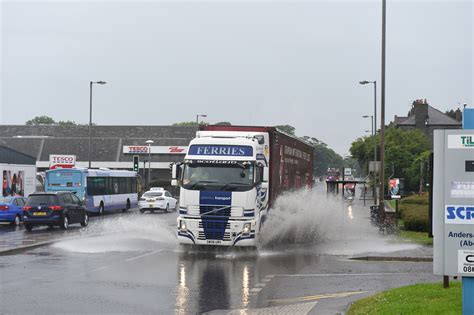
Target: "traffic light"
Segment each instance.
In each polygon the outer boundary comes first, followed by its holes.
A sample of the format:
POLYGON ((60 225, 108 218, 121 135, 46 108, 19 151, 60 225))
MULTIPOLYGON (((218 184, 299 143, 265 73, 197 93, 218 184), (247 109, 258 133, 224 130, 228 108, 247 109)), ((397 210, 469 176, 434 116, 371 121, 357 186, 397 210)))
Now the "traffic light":
POLYGON ((133 171, 137 172, 138 174, 139 170, 139 157, 138 155, 134 155, 133 158, 133 171))

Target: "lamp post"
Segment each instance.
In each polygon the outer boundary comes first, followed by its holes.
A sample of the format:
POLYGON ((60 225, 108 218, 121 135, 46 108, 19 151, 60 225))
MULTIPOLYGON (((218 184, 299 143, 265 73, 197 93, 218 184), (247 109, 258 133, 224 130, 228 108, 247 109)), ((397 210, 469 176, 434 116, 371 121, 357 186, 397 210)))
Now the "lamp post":
POLYGON ((89 151, 89 162, 88 167, 91 168, 91 138, 92 120, 92 90, 93 84, 97 84, 104 85, 107 83, 104 81, 90 81, 90 106, 89 133, 89 139, 88 143, 89 151))
POLYGON ((379 215, 379 222, 382 223, 385 219, 384 189, 384 159, 385 141, 384 137, 385 129, 385 87, 386 79, 385 81, 386 55, 386 0, 382 0, 382 37, 381 60, 381 112, 380 151, 380 180, 379 215))
POLYGON ((147 140, 146 142, 148 145, 148 153, 149 157, 148 166, 148 188, 150 188, 151 176, 151 144, 155 142, 152 140, 147 140))
POLYGON ((199 117, 203 117, 204 118, 208 116, 205 114, 197 114, 196 117, 196 123, 198 131, 199 129, 199 117))
MULTIPOLYGON (((376 205, 376 174, 375 170, 376 160, 376 143, 374 143, 374 162, 373 181, 373 193, 374 205, 376 205)), ((363 118, 371 118, 372 130, 372 136, 374 136, 374 116, 370 115, 364 115, 363 118)))

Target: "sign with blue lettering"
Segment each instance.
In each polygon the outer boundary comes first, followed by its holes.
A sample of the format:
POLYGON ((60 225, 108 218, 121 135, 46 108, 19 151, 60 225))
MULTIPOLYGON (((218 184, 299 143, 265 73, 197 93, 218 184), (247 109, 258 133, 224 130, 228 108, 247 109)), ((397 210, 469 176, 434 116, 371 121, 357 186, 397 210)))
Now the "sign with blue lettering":
POLYGON ((250 146, 244 146, 222 145, 191 145, 188 152, 188 155, 207 156, 225 156, 248 157, 253 157, 253 148, 250 146))
POLYGON ((446 212, 445 223, 450 224, 474 224, 474 206, 468 206, 457 205, 453 206, 446 206, 446 212))

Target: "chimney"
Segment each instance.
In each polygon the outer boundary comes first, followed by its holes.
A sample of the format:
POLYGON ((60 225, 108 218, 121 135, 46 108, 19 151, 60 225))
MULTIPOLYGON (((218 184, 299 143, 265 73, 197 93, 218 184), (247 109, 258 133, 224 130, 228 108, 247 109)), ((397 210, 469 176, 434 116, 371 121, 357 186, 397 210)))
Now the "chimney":
POLYGON ((426 126, 426 122, 427 122, 429 118, 428 115, 428 103, 426 99, 418 99, 413 103, 414 107, 415 122, 415 126, 416 128, 424 130, 426 126))
POLYGON ((456 121, 461 122, 462 122, 462 113, 460 109, 458 108, 455 112, 455 117, 456 121))

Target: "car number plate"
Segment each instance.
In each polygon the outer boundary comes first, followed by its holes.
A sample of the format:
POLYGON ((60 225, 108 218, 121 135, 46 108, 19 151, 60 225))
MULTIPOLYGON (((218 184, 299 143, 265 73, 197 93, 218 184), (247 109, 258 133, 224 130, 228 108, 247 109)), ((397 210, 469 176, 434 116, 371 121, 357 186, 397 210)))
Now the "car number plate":
POLYGON ((149 208, 153 208, 153 204, 149 204, 149 208))
POLYGON ((221 244, 221 240, 207 240, 207 244, 221 244))
POLYGON ((37 216, 45 216, 46 214, 46 212, 34 212, 34 215, 37 216))

